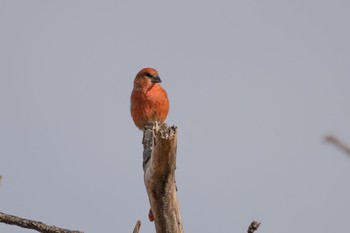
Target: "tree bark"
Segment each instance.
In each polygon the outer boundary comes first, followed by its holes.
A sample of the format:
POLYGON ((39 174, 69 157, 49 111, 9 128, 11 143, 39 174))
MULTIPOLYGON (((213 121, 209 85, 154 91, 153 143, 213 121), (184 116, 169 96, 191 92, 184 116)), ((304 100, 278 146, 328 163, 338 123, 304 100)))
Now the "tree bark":
POLYGON ((252 221, 248 228, 248 229, 247 233, 254 233, 259 227, 261 223, 256 221, 252 221))
POLYGON ((143 152, 144 161, 143 165, 144 171, 144 181, 149 199, 154 218, 156 231, 158 233, 183 233, 183 226, 180 214, 176 191, 175 175, 176 163, 177 139, 177 128, 173 126, 169 128, 165 123, 160 126, 154 125, 145 129, 143 142, 144 146, 144 154, 143 152))
POLYGON ((31 220, 22 218, 16 216, 10 215, 0 212, 0 222, 1 222, 12 225, 16 225, 23 228, 32 229, 42 233, 84 233, 80 231, 74 231, 57 227, 55 226, 50 226, 38 221, 31 220))
POLYGON ((333 144, 334 145, 343 151, 348 155, 350 156, 350 146, 344 143, 337 137, 333 135, 326 135, 325 138, 326 141, 333 144))

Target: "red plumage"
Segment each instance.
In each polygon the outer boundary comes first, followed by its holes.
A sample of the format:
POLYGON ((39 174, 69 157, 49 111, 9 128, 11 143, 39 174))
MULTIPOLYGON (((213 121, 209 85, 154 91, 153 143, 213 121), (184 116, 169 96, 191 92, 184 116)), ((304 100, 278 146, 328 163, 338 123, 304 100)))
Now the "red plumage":
POLYGON ((160 84, 161 80, 156 70, 152 68, 145 68, 139 71, 134 80, 134 84, 133 89, 131 95, 131 108, 130 106, 131 115, 135 124, 139 129, 143 130, 145 125, 150 124, 157 122, 161 124, 166 119, 169 109, 169 102, 167 92, 162 88, 160 84))
MULTIPOLYGON (((156 70, 152 68, 145 68, 139 71, 134 80, 134 84, 133 89, 131 95, 131 105, 130 107, 131 115, 135 124, 139 129, 143 130, 146 124, 151 124, 157 122, 160 124, 164 122, 167 116, 169 109, 169 102, 168 98, 167 93, 160 85, 161 80, 156 70)), ((150 221, 154 221, 154 216, 151 208, 148 216, 150 221)))

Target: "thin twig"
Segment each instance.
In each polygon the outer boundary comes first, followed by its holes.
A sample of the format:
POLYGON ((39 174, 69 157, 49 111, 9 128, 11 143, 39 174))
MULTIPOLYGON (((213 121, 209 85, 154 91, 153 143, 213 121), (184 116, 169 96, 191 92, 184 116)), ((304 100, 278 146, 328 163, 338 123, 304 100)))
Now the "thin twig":
POLYGON ((133 232, 134 233, 139 233, 139 230, 141 226, 141 222, 142 221, 138 220, 135 225, 133 232))
POLYGON ((261 223, 256 221, 254 221, 249 225, 248 230, 247 232, 250 233, 252 233, 258 229, 261 223))
POLYGON ((38 221, 30 220, 11 215, 10 215, 0 212, 0 222, 7 223, 5 224, 15 225, 23 228, 32 229, 42 233, 84 233, 80 231, 73 231, 61 228, 54 226, 49 226, 43 223, 38 221))
POLYGON ((326 139, 324 140, 334 145, 343 151, 350 156, 350 146, 344 143, 339 139, 336 136, 332 135, 326 135, 324 138, 326 139))

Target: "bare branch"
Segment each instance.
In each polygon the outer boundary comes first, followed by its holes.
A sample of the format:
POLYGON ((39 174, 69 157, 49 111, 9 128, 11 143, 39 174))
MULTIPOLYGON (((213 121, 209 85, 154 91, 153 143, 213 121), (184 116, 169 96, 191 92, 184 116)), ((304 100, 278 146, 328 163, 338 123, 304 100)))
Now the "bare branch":
POLYGON ((49 226, 43 223, 38 221, 30 220, 11 215, 10 215, 0 212, 0 222, 7 223, 5 224, 15 225, 23 228, 32 229, 42 233, 84 233, 80 231, 73 231, 61 228, 54 226, 49 226))
POLYGON ((256 221, 254 221, 249 225, 248 230, 247 232, 250 233, 252 233, 258 229, 261 223, 256 221))
POLYGON ((138 220, 135 225, 133 232, 134 233, 139 233, 139 230, 141 226, 141 222, 142 221, 138 220))
POLYGON ((152 215, 154 218, 156 230, 157 233, 183 233, 183 227, 177 200, 175 179, 176 159, 177 137, 177 131, 176 127, 169 127, 165 124, 163 124, 159 127, 155 126, 145 129, 143 142, 144 146, 144 180, 151 207, 152 215))
POLYGON ((323 138, 326 139, 324 140, 334 145, 343 151, 348 155, 350 156, 350 146, 344 143, 339 139, 336 136, 332 135, 327 135, 323 138))

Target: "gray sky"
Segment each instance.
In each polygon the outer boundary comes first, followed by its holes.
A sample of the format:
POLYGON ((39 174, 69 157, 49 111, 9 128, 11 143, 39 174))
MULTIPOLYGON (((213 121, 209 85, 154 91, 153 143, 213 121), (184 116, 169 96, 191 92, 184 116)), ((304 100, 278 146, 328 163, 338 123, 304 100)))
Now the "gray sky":
MULTIPOLYGON (((350 205, 350 158, 321 139, 326 134, 332 132, 350 144, 350 68, 350 5, 349 1, 304 0, 300 1, 172 1, 28 1, 0 0, 0 173, 3 177, 0 189, 0 211, 87 233, 108 232, 131 232, 137 219, 142 220, 141 232, 155 232, 153 223, 148 222, 149 203, 143 182, 141 132, 133 125, 129 110, 129 99, 134 76, 141 68, 149 66, 158 69, 171 102, 171 107, 167 122, 179 126, 177 173, 178 193, 185 232, 245 232, 253 218, 262 222, 260 233, 342 232, 349 219, 350 205)), ((14 233, 31 232, 0 223, 0 233, 14 233)))

